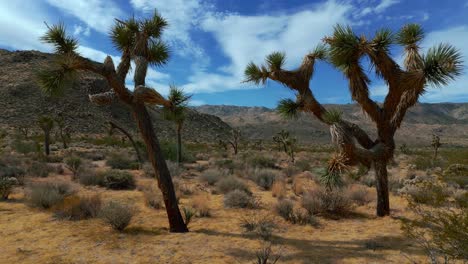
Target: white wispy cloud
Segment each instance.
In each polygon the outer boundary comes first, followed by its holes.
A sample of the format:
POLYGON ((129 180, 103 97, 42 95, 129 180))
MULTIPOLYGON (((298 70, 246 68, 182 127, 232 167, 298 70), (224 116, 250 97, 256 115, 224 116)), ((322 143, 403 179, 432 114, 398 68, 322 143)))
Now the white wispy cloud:
POLYGON ((382 0, 374 9, 376 13, 381 13, 391 6, 399 3, 401 1, 397 0, 382 0))
POLYGON ((63 0, 46 0, 48 4, 57 8, 61 11, 70 15, 78 19, 96 31, 104 34, 108 32, 114 23, 114 18, 125 17, 125 14, 113 0, 91 0, 81 1, 75 0, 71 1, 63 0))
POLYGON ((73 34, 74 36, 78 36, 82 35, 86 37, 90 36, 90 28, 88 27, 84 27, 80 25, 74 25, 73 28, 73 34))
POLYGON ((302 59, 325 35, 330 33, 336 23, 348 23, 347 12, 353 8, 349 5, 330 0, 324 3, 316 5, 305 10, 290 14, 285 14, 250 16, 235 14, 219 14, 205 18, 202 24, 202 29, 207 32, 212 33, 224 54, 229 60, 228 64, 221 66, 216 73, 208 73, 202 70, 194 73, 189 79, 189 83, 183 86, 186 90, 200 92, 212 92, 253 87, 241 84, 244 69, 249 62, 262 63, 266 55, 274 51, 284 51, 288 54, 286 67, 296 67, 302 59))

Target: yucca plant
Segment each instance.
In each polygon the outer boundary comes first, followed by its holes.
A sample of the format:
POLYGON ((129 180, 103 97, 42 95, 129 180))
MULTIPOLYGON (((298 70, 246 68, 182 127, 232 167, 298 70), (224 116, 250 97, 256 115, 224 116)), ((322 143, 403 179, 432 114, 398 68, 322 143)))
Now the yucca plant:
POLYGON ((432 140, 431 145, 434 150, 433 162, 435 162, 437 158, 438 152, 438 150, 442 144, 440 142, 440 137, 434 134, 432 136, 432 140))
POLYGON ((296 161, 295 160, 295 146, 297 142, 297 139, 295 138, 290 137, 290 133, 286 130, 282 130, 279 132, 274 136, 273 137, 273 141, 283 148, 283 151, 288 154, 292 162, 296 161))
POLYGON ((308 112, 316 116, 320 121, 329 126, 333 141, 339 153, 346 157, 345 166, 352 166, 361 164, 375 169, 377 181, 377 216, 384 216, 390 214, 387 172, 387 164, 392 159, 395 148, 394 136, 401 124, 408 109, 414 105, 430 85, 441 87, 460 76, 463 68, 461 54, 457 49, 448 44, 441 44, 429 49, 426 54, 421 54, 419 45, 424 38, 424 32, 418 24, 405 25, 399 32, 394 33, 387 29, 378 30, 373 37, 369 39, 362 35, 356 35, 350 27, 337 25, 332 35, 323 39, 324 43, 305 56, 301 64, 294 70, 287 70, 283 68, 286 59, 283 53, 276 52, 266 57, 265 64, 260 66, 252 62, 248 64, 245 73, 245 81, 263 85, 268 79, 281 83, 296 92, 296 100, 288 99, 281 100, 278 109, 280 113, 288 117, 294 117, 299 112, 308 112), (310 86, 316 60, 325 60, 342 72, 349 81, 349 89, 353 100, 357 103, 377 126, 377 138, 373 139, 357 125, 345 120, 340 113, 327 109, 317 101, 310 86), (370 79, 361 64, 363 57, 368 57, 374 72, 387 83, 389 91, 382 105, 374 101, 369 96, 370 79), (390 47, 395 44, 402 46, 405 52, 404 68, 400 67, 390 55, 390 47))
POLYGON ((164 111, 163 111, 165 119, 172 121, 176 124, 177 144, 177 162, 179 166, 182 161, 182 130, 183 124, 186 118, 186 112, 188 108, 188 102, 192 96, 184 93, 183 89, 180 89, 173 85, 171 85, 169 94, 168 99, 171 103, 171 107, 164 107, 164 111))
POLYGON ((38 119, 38 123, 39 127, 43 130, 44 134, 44 146, 45 154, 48 156, 50 153, 50 134, 54 126, 54 121, 51 117, 47 116, 40 116, 38 119))
POLYGON ((148 67, 165 65, 169 58, 169 48, 161 37, 168 24, 164 18, 155 11, 151 18, 140 19, 132 18, 125 20, 117 19, 109 34, 115 47, 121 54, 119 65, 115 67, 112 57, 107 56, 103 63, 98 63, 81 56, 77 51, 78 41, 66 33, 65 26, 61 24, 50 26, 40 40, 54 46, 56 55, 56 63, 51 67, 42 71, 38 75, 40 85, 45 93, 51 95, 62 95, 78 76, 79 72, 90 72, 102 76, 109 84, 112 90, 99 94, 89 95, 89 99, 94 103, 102 105, 108 104, 117 99, 127 105, 133 113, 135 119, 142 137, 146 145, 149 160, 153 167, 162 192, 171 232, 187 232, 188 230, 179 209, 171 176, 161 150, 160 144, 155 131, 150 115, 145 104, 163 106, 171 108, 172 104, 155 90, 146 86, 145 81, 148 67), (135 64, 133 79, 134 83, 133 91, 127 89, 125 79, 129 72, 132 60, 135 64))

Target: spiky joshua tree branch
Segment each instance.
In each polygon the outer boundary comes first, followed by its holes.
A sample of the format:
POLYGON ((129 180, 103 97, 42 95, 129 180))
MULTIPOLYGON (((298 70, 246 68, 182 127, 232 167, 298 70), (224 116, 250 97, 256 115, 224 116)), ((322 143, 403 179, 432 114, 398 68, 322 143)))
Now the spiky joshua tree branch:
POLYGON ((147 104, 171 107, 171 103, 153 89, 146 86, 145 82, 148 66, 160 66, 165 64, 169 57, 169 48, 161 39, 161 35, 168 24, 165 19, 155 11, 152 17, 144 19, 131 18, 126 20, 116 20, 115 24, 110 31, 110 37, 114 45, 121 53, 120 62, 115 68, 113 59, 108 55, 103 63, 98 63, 81 56, 77 51, 79 41, 67 35, 63 24, 51 26, 41 40, 54 46, 57 59, 54 66, 41 72, 38 76, 40 84, 44 92, 50 95, 61 95, 81 71, 96 73, 103 77, 112 89, 107 92, 89 96, 91 101, 98 104, 107 104, 117 99, 129 106, 132 111, 147 148, 148 156, 157 176, 158 185, 162 192, 168 217, 171 232, 188 232, 178 206, 173 184, 167 165, 161 151, 160 145, 153 126, 151 118, 146 108, 147 104), (134 88, 131 92, 125 85, 125 79, 130 70, 131 61, 135 62, 134 77, 134 88))
POLYGON ((393 155, 395 147, 394 138, 395 133, 400 126, 408 109, 416 103, 420 95, 424 93, 429 85, 444 86, 461 74, 463 66, 460 52, 449 44, 441 44, 429 49, 426 54, 421 54, 419 46, 424 37, 423 29, 418 24, 408 24, 395 34, 387 29, 378 30, 372 39, 356 35, 350 27, 337 25, 332 35, 323 39, 324 44, 320 44, 310 53, 306 55, 297 69, 293 70, 284 69, 286 58, 284 53, 275 52, 267 56, 264 65, 259 66, 253 63, 248 64, 245 71, 245 81, 257 84, 265 83, 268 78, 284 85, 296 93, 296 100, 284 99, 279 102, 278 111, 288 117, 294 117, 299 112, 311 113, 330 127, 332 139, 343 158, 344 165, 348 166, 362 164, 368 167, 373 165, 376 172, 378 197, 377 206, 377 215, 381 216, 388 215, 390 211, 388 193, 386 165, 393 155), (377 138, 373 139, 357 125, 345 120, 336 112, 324 108, 316 99, 309 84, 314 74, 314 67, 317 60, 327 61, 343 73, 348 80, 349 89, 353 100, 357 103, 376 125, 378 133, 377 138), (370 80, 361 64, 362 57, 368 57, 374 72, 388 84, 389 91, 383 103, 379 104, 369 97, 369 88, 370 80), (392 44, 402 45, 405 51, 404 68, 400 67, 391 57, 389 51, 392 44))

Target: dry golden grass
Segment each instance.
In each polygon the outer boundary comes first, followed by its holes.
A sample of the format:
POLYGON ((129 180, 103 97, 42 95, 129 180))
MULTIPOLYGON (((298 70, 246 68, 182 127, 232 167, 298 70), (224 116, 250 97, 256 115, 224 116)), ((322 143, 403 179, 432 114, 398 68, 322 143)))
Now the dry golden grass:
MULTIPOLYGON (((196 176, 180 180, 182 184, 194 192, 192 195, 182 195, 180 202, 181 207, 191 206, 198 210, 209 208, 211 217, 195 217, 190 223, 190 232, 185 234, 173 234, 168 232, 168 226, 165 210, 155 210, 145 205, 145 199, 142 191, 145 186, 156 185, 156 180, 142 177, 140 172, 134 172, 140 190, 120 191, 106 190, 102 188, 80 186, 77 195, 100 194, 104 203, 111 200, 133 204, 137 211, 129 226, 121 233, 114 231, 100 219, 93 219, 78 221, 68 221, 54 220, 52 211, 44 211, 28 207, 24 202, 24 190, 18 188, 12 196, 13 200, 9 202, 0 202, 0 263, 252 263, 255 258, 255 252, 261 248, 263 243, 260 239, 244 234, 240 224, 242 217, 249 214, 262 215, 274 215, 273 208, 277 201, 270 191, 262 191, 252 182, 246 182, 255 195, 261 202, 262 207, 256 210, 242 209, 225 209, 223 205, 223 194, 210 194, 210 188, 198 181, 196 176)), ((422 251, 416 248, 400 231, 400 218, 408 217, 405 200, 398 196, 391 196, 392 216, 381 218, 375 217, 375 202, 356 207, 352 216, 338 220, 330 220, 319 218, 320 226, 294 225, 278 218, 279 225, 284 232, 273 233, 272 241, 275 250, 281 248, 282 256, 279 263, 410 263, 402 252, 415 261, 426 262, 422 251), (378 248, 369 248, 369 243, 376 244, 378 248)), ((293 185, 281 186, 281 192, 286 197, 291 197, 317 185, 306 175, 296 175, 293 185)), ((369 192, 375 192, 374 188, 369 188, 369 192)), ((56 177, 70 178, 66 175, 56 177)))

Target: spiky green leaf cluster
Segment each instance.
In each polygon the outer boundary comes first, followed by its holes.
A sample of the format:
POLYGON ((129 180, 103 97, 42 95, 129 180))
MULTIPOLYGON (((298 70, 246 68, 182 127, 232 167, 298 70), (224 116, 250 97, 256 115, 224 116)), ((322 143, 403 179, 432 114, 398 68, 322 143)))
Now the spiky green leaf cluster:
POLYGON ((327 46, 323 44, 318 44, 314 49, 311 54, 314 58, 322 60, 326 60, 328 57, 329 50, 328 50, 327 46))
POLYGON ((42 42, 54 45, 55 53, 62 54, 70 53, 75 52, 78 46, 78 41, 71 37, 66 35, 66 29, 63 23, 59 23, 50 27, 48 25, 48 30, 40 39, 42 42))
POLYGON ((373 39, 371 44, 373 48, 379 51, 388 52, 389 52, 390 46, 393 44, 394 38, 392 31, 389 29, 381 29, 376 32, 374 39, 373 39))
POLYGON ((187 94, 181 89, 171 84, 168 99, 171 103, 171 107, 164 107, 163 112, 165 119, 177 122, 183 122, 185 119, 185 113, 187 109, 188 103, 192 96, 187 94))
POLYGON ((148 19, 146 19, 140 22, 141 26, 141 31, 145 32, 145 34, 151 37, 156 39, 161 37, 163 30, 168 26, 168 22, 155 10, 152 18, 148 19))
POLYGON ((135 34, 138 30, 138 23, 134 18, 130 18, 123 23, 119 22, 115 23, 111 30, 109 34, 112 42, 115 48, 122 52, 130 48, 134 45, 135 41, 135 34))
POLYGON ((67 55, 59 56, 54 66, 38 71, 36 75, 38 79, 39 85, 41 89, 46 95, 54 97, 63 95, 66 90, 71 87, 78 76, 78 73, 76 69, 78 66, 79 62, 73 54, 69 54, 67 55))
POLYGON ((329 52, 330 56, 330 62, 340 69, 346 68, 349 65, 355 60, 358 59, 359 52, 359 38, 357 37, 349 26, 344 26, 339 25, 335 26, 333 35, 329 38, 326 38, 326 42, 329 44, 330 48, 329 52))
POLYGON ((286 118, 297 118, 302 106, 301 105, 301 104, 291 99, 283 99, 281 100, 280 100, 276 109, 278 113, 282 116, 286 118))
POLYGON ((324 121, 330 124, 332 124, 340 122, 342 119, 342 114, 343 114, 340 110, 336 109, 330 109, 325 112, 323 116, 324 121))
POLYGON ((166 64, 169 58, 170 53, 168 45, 164 42, 160 40, 156 40, 158 41, 151 41, 148 46, 148 62, 153 66, 160 66, 166 64))
POLYGON ((424 37, 424 32, 422 28, 419 24, 407 24, 400 30, 396 36, 396 40, 399 44, 407 46, 408 45, 417 45, 424 37))
POLYGON ((268 77, 268 71, 264 66, 260 67, 255 64, 251 61, 247 66, 244 72, 245 79, 244 82, 253 82, 257 85, 261 84, 265 84, 266 81, 268 77))
POLYGON ((40 116, 37 121, 40 127, 45 131, 49 131, 53 128, 54 124, 54 119, 48 116, 40 116))
POLYGON ((342 173, 336 172, 332 172, 328 171, 320 176, 320 181, 328 190, 332 190, 335 188, 337 188, 343 186, 344 184, 341 174, 342 173))
POLYGON ((268 66, 271 71, 281 70, 285 63, 285 53, 281 52, 274 52, 272 53, 266 57, 266 62, 268 66))
POLYGON ((451 80, 455 80, 456 77, 462 74, 463 69, 463 65, 462 56, 459 50, 448 44, 439 44, 438 46, 430 48, 427 53, 422 58, 424 66, 423 65, 424 69, 423 69, 427 82, 433 85, 438 87, 447 85, 451 80))

